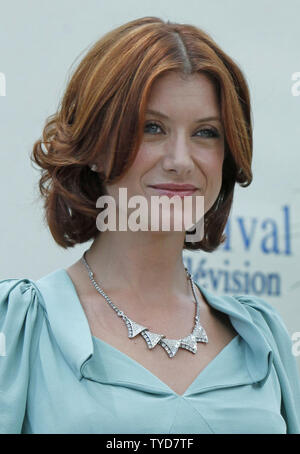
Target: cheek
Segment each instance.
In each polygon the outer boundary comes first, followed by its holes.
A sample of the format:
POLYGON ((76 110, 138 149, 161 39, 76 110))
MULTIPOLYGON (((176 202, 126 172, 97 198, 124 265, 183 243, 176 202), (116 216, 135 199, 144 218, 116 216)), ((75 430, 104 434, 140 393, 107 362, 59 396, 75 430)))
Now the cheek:
POLYGON ((215 172, 218 177, 222 178, 222 171, 224 159, 224 147, 220 147, 216 152, 210 163, 212 168, 215 172))
POLYGON ((206 181, 207 185, 205 190, 206 194, 206 199, 207 197, 206 204, 210 207, 214 203, 220 191, 222 184, 222 179, 223 157, 224 155, 220 149, 220 153, 215 153, 207 156, 205 162, 206 163, 202 163, 202 168, 206 177, 206 181))
POLYGON ((151 147, 145 145, 141 145, 138 151, 135 159, 132 165, 133 168, 139 169, 143 169, 150 165, 153 160, 154 154, 152 149, 151 151, 151 147))
POLYGON ((136 156, 134 161, 131 166, 126 177, 127 182, 131 184, 139 184, 140 179, 155 166, 156 161, 154 158, 154 154, 150 152, 152 151, 146 148, 140 148, 136 156))
POLYGON ((222 178, 222 172, 223 164, 223 160, 219 160, 218 162, 214 163, 214 165, 212 167, 215 174, 217 180, 221 180, 222 178))
POLYGON ((223 157, 223 153, 221 151, 220 153, 216 152, 214 153, 207 153, 199 163, 200 168, 202 168, 208 179, 210 179, 212 183, 216 182, 217 184, 218 180, 222 178, 223 157))
POLYGON ((219 193, 220 190, 222 185, 222 162, 217 162, 212 168, 213 181, 213 185, 217 193, 219 193))

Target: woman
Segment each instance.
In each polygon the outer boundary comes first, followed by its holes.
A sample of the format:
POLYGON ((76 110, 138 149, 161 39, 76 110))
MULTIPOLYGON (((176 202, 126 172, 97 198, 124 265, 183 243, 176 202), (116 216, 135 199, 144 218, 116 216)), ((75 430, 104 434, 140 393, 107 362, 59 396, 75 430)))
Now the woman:
MULTIPOLYGON (((278 314, 270 304, 253 296, 215 296, 193 281, 182 261, 182 249, 212 252, 226 239, 223 233, 231 207, 235 182, 247 187, 251 182, 252 134, 249 94, 244 76, 234 61, 206 34, 194 26, 165 22, 155 17, 145 17, 130 22, 108 33, 93 46, 81 62, 69 82, 59 110, 45 125, 42 138, 34 144, 32 159, 43 170, 39 185, 45 204, 46 221, 56 242, 65 248, 93 240, 83 257, 66 269, 61 268, 34 282, 29 279, 7 279, 0 282, 1 330, 6 336, 6 356, 1 358, 0 385, 0 433, 299 433, 300 381, 287 330, 278 314), (139 195, 150 205, 156 195, 204 196, 204 236, 189 241, 184 229, 154 230, 114 229, 103 231, 99 228, 99 196, 111 196, 119 209, 122 204, 118 191, 127 189, 127 199, 139 195), (179 185, 193 185, 192 190, 179 185)), ((193 208, 182 208, 194 216, 193 227, 198 223, 193 208)), ((174 222, 175 211, 162 211, 174 222)))

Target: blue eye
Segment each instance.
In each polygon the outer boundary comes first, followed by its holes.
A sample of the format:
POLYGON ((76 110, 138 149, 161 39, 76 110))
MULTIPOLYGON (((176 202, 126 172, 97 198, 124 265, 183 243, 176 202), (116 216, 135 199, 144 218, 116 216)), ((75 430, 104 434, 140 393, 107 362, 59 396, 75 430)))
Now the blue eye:
POLYGON ((209 128, 204 128, 200 130, 196 133, 196 136, 198 132, 202 132, 205 134, 201 137, 209 138, 213 138, 220 137, 220 135, 216 130, 209 128))
POLYGON ((160 130, 161 129, 159 125, 158 124, 154 122, 149 122, 151 123, 147 123, 145 126, 144 132, 152 134, 154 132, 155 134, 155 129, 157 126, 160 130), (147 132, 147 128, 149 128, 148 131, 147 132), (150 128, 148 127, 152 127, 150 128))
MULTIPOLYGON (((210 128, 204 128, 199 130, 194 134, 198 137, 209 138, 215 138, 220 137, 220 135, 218 131, 214 129, 210 128), (201 136, 197 134, 202 132, 201 136)), ((158 123, 154 122, 150 122, 145 125, 144 132, 152 135, 156 135, 158 133, 162 132, 162 129, 158 123), (157 127, 160 131, 157 132, 157 127)))

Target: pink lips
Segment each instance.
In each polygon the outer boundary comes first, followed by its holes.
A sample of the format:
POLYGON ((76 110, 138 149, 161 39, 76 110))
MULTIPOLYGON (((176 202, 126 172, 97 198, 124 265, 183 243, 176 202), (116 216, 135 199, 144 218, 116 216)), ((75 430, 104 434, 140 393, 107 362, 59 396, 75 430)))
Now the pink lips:
POLYGON ((193 195, 198 188, 192 185, 188 184, 179 184, 167 183, 169 184, 164 184, 152 185, 148 186, 150 187, 156 190, 157 190, 158 193, 162 195, 166 195, 170 197, 174 197, 172 196, 177 195, 180 197, 188 196, 189 195, 193 195))
POLYGON ((160 189, 175 190, 193 190, 197 189, 194 185, 188 184, 180 184, 170 183, 166 183, 164 184, 150 185, 150 187, 152 187, 160 189))

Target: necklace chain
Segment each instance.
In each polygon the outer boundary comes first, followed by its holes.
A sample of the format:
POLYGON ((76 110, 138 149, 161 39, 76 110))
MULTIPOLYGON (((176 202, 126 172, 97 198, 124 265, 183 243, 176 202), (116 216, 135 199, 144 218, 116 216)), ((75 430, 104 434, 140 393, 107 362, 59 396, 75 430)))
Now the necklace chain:
POLYGON ((183 348, 195 354, 197 350, 197 342, 207 343, 208 339, 204 328, 200 325, 199 306, 199 301, 195 289, 195 284, 187 268, 185 267, 187 278, 190 281, 193 294, 196 304, 196 311, 194 327, 192 333, 181 339, 168 339, 166 336, 152 332, 146 327, 135 322, 128 317, 117 307, 94 279, 94 274, 86 260, 86 250, 81 258, 81 260, 87 269, 89 278, 97 291, 102 295, 110 306, 125 323, 128 329, 128 337, 132 338, 139 334, 145 339, 149 349, 153 349, 159 343, 166 351, 170 358, 174 357, 179 348, 183 348))

